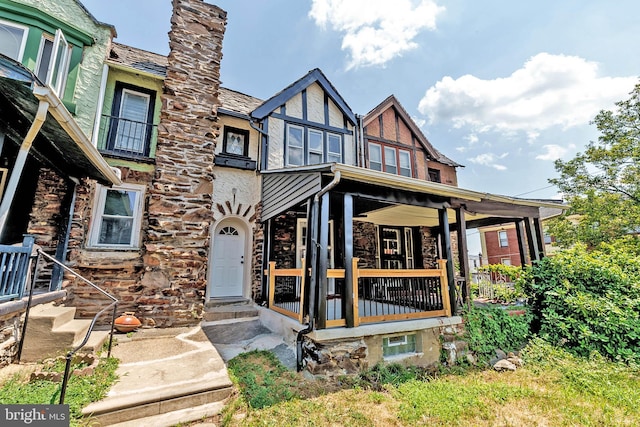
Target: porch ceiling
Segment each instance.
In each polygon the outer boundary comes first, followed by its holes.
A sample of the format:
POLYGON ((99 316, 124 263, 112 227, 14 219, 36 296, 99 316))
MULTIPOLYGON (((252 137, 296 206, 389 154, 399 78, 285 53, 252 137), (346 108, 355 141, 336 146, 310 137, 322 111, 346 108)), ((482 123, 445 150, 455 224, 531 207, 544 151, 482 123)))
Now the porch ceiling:
MULTIPOLYGON (((365 221, 379 225, 402 226, 416 226, 437 227, 439 223, 438 209, 406 205, 393 205, 371 211, 354 218, 354 220, 365 221)), ((467 222, 484 219, 491 218, 489 214, 480 214, 465 212, 465 218, 467 222)), ((455 211, 452 209, 447 209, 449 222, 451 224, 455 224, 456 220, 455 211)))

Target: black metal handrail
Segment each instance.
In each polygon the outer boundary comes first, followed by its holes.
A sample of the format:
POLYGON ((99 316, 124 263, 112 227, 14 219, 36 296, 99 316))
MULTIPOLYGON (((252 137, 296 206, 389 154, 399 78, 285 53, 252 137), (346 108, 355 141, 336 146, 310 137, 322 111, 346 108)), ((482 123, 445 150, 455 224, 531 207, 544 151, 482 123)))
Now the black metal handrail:
MULTIPOLYGON (((92 287, 112 301, 110 304, 99 311, 94 316, 88 330, 84 338, 80 344, 68 352, 65 357, 66 359, 65 370, 61 390, 59 403, 63 404, 70 374, 70 370, 72 358, 81 348, 85 346, 92 332, 96 322, 99 317, 112 307, 112 315, 110 333, 107 357, 111 357, 111 351, 113 340, 113 334, 117 309, 118 300, 112 295, 105 291, 58 260, 47 254, 40 249, 37 249, 38 257, 41 256, 50 261, 75 277, 78 278, 86 284, 92 287)), ((30 292, 29 300, 27 305, 22 337, 18 354, 18 360, 19 360, 27 322, 28 320, 28 315, 31 303, 31 294, 34 292, 30 292)), ((37 279, 37 270, 32 281, 32 288, 37 279)))
POLYGON ((101 152, 114 155, 137 158, 147 158, 150 153, 151 142, 157 137, 157 126, 152 123, 133 120, 115 116, 106 115, 102 115, 100 122, 98 147, 101 152))

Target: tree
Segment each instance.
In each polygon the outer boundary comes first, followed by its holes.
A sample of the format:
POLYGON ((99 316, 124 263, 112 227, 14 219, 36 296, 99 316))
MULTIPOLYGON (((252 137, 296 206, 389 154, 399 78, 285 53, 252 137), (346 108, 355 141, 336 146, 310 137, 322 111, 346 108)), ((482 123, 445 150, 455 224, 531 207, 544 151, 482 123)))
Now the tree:
POLYGON ((615 111, 602 110, 593 121, 600 133, 597 141, 592 141, 588 144, 584 153, 578 153, 575 158, 566 162, 557 159, 555 166, 561 177, 549 180, 563 192, 571 207, 564 215, 550 224, 550 232, 554 234, 561 245, 570 245, 580 240, 590 246, 638 231, 640 226, 640 84, 637 84, 627 100, 617 102, 615 111))

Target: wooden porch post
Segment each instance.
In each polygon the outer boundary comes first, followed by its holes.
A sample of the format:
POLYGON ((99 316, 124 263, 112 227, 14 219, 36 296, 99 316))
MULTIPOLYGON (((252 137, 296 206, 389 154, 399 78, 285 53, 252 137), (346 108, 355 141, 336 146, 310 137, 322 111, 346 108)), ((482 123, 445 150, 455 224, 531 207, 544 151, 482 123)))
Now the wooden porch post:
POLYGON ((452 312, 456 313, 456 301, 455 278, 451 245, 450 230, 448 219, 448 213, 446 208, 438 209, 439 215, 439 220, 441 232, 441 242, 443 254, 447 261, 447 275, 450 299, 452 312))
POLYGON ((344 247, 344 254, 345 282, 344 297, 345 319, 347 327, 355 327, 354 298, 354 286, 357 287, 357 281, 354 285, 353 268, 353 198, 351 194, 345 192, 344 196, 343 223, 344 247))
POLYGON ((527 263, 527 255, 525 246, 524 235, 523 224, 522 220, 515 221, 515 225, 519 251, 521 266, 524 267, 527 263))
POLYGON ((540 259, 544 258, 545 254, 544 233, 540 218, 538 217, 534 217, 533 220, 534 227, 536 232, 539 253, 540 259))
POLYGON ((464 279, 464 283, 461 288, 462 298, 463 303, 465 304, 469 302, 470 294, 470 284, 471 282, 469 264, 468 248, 466 232, 466 220, 464 214, 465 210, 463 206, 455 209, 456 214, 457 232, 458 250, 460 270, 461 275, 464 279))
POLYGON ((529 250, 531 262, 540 260, 537 239, 532 227, 531 218, 527 217, 523 219, 525 222, 525 227, 529 250))
POLYGON ((329 243, 329 236, 330 230, 329 223, 330 193, 326 192, 322 196, 320 204, 320 224, 318 256, 318 300, 318 328, 322 329, 326 328, 327 307, 326 309, 327 301, 328 277, 327 278, 328 262, 328 254, 327 250, 329 243))

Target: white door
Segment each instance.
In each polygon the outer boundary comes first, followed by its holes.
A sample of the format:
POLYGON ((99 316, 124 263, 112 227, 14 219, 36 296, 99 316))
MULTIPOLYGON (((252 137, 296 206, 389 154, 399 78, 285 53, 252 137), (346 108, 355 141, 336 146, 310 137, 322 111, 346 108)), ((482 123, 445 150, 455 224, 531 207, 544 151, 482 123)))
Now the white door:
POLYGON ((242 292, 244 275, 244 248, 245 238, 243 230, 239 228, 231 226, 224 226, 215 235, 213 251, 213 264, 210 278, 212 298, 238 296, 242 296, 242 292))

